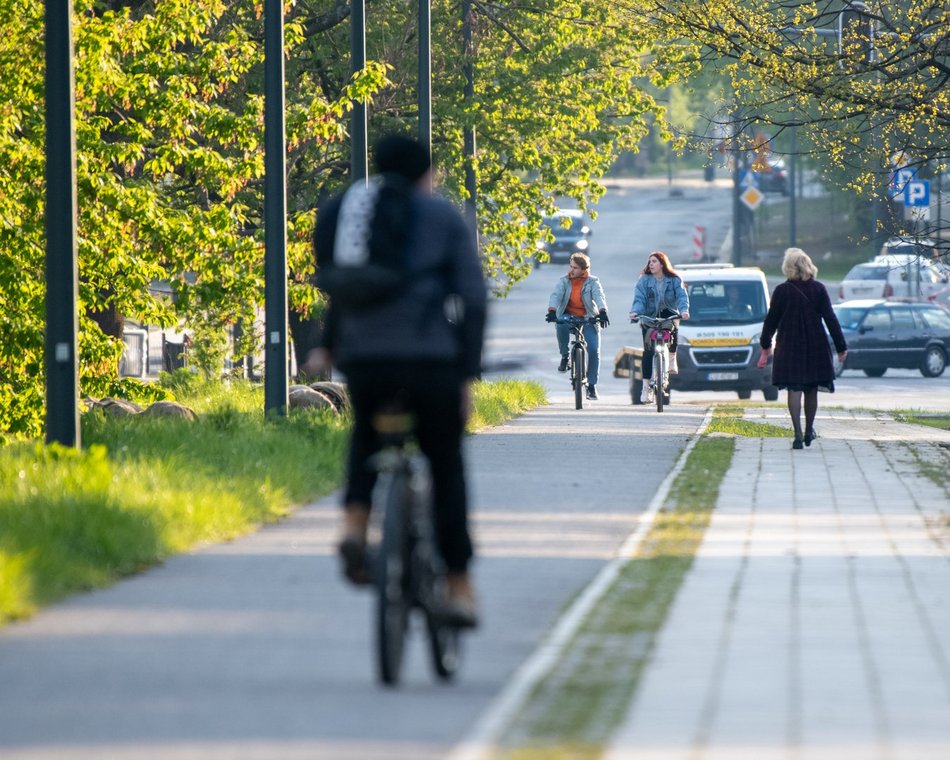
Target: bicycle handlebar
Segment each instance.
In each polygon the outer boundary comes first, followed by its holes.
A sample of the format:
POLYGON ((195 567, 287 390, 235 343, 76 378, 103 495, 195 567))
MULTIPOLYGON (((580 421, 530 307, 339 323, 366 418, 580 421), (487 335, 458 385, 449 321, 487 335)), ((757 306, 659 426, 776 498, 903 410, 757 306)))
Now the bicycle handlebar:
POLYGON ((647 327, 655 327, 666 322, 670 322, 681 317, 681 313, 675 310, 669 310, 672 312, 670 315, 662 317, 645 315, 638 315, 634 318, 631 318, 631 323, 636 323, 642 320, 647 327))
POLYGON ((596 324, 600 322, 599 317, 578 317, 570 315, 566 315, 556 319, 556 323, 561 324, 570 324, 576 326, 580 326, 588 324, 596 324))

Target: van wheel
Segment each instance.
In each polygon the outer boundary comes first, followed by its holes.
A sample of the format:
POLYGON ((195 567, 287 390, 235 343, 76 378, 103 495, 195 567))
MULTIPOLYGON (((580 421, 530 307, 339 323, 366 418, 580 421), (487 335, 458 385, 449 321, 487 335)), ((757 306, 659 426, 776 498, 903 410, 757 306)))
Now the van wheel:
POLYGON ((763 389, 763 396, 766 401, 774 401, 778 400, 779 392, 778 388, 774 386, 768 386, 763 389))
POLYGON ((737 390, 738 399, 743 400, 747 400, 751 398, 752 393, 751 389, 737 390))
POLYGON ((866 376, 874 378, 881 377, 885 374, 887 368, 875 368, 871 369, 865 369, 863 370, 866 376))

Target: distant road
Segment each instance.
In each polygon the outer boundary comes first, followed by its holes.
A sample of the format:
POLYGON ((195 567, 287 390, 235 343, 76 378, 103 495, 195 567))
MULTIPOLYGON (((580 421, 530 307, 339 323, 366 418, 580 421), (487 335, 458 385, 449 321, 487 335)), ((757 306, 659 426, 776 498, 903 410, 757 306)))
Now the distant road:
MULTIPOLYGON (((731 221, 731 181, 723 178, 709 184, 699 179, 675 180, 671 188, 664 178, 606 180, 607 192, 597 206, 591 242, 592 271, 605 285, 612 325, 603 333, 600 396, 611 403, 629 403, 627 380, 612 377, 613 357, 623 345, 641 346, 640 330, 626 321, 634 286, 651 250, 664 249, 676 264, 692 260, 692 236, 695 225, 706 227, 708 253, 718 254, 727 240, 731 221)), ((558 359, 553 326, 542 321, 549 295, 557 278, 567 270, 564 264, 541 265, 528 279, 514 287, 508 297, 491 303, 486 363, 499 369, 488 376, 513 375, 530 377, 544 384, 553 400, 568 403, 571 391, 567 377, 555 371, 558 359)), ((835 395, 822 395, 820 403, 874 409, 914 409, 950 410, 950 371, 940 378, 926 379, 913 370, 889 370, 883 378, 868 378, 860 371, 846 371, 839 380, 835 395)), ((675 393, 676 403, 700 404, 737 398, 733 393, 675 393)), ((833 301, 837 300, 837 281, 825 281, 833 301)), ((769 284, 773 287, 782 280, 772 277, 769 284)))

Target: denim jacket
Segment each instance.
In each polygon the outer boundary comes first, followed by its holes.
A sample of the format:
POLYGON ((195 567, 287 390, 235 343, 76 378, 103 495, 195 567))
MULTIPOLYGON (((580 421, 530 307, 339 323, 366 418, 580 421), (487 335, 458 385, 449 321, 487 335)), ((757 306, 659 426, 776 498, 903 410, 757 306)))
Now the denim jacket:
MULTIPOLYGON (((658 314, 660 302, 660 284, 652 274, 644 274, 637 280, 631 312, 652 316, 658 314)), ((674 308, 681 313, 689 311, 689 299, 681 278, 667 276, 662 279, 663 295, 662 302, 665 308, 674 308)))
MULTIPOLYGON (((592 275, 588 275, 581 289, 581 297, 588 317, 595 317, 601 309, 606 310, 607 306, 604 290, 598 278, 592 275)), ((556 310, 557 318, 563 316, 571 294, 571 283, 569 278, 565 275, 558 280, 550 297, 548 307, 556 310)))

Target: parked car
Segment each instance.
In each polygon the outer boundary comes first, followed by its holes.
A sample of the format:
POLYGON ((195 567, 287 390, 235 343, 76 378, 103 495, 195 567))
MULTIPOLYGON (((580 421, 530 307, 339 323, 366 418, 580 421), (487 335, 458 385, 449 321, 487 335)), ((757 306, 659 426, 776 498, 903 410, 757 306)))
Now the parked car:
POLYGON ((875 299, 847 301, 833 306, 848 345, 848 353, 844 366, 835 367, 838 373, 846 369, 861 369, 868 377, 881 377, 890 368, 916 368, 926 377, 938 377, 944 372, 950 347, 950 311, 940 306, 927 303, 908 303, 875 299))
POLYGON ((592 232, 590 222, 585 213, 578 209, 558 209, 554 215, 543 217, 543 223, 553 235, 553 241, 541 240, 538 244, 538 250, 547 252, 551 262, 567 262, 572 254, 578 252, 590 254, 590 239, 592 232))
POLYGON ((932 295, 945 289, 950 276, 929 259, 921 256, 902 254, 890 254, 876 257, 871 261, 856 265, 847 273, 839 286, 838 295, 840 300, 876 298, 914 300, 922 301, 929 300, 932 295))
POLYGON ((921 256, 928 260, 932 260, 936 243, 928 238, 911 238, 895 236, 885 241, 877 258, 895 256, 921 256))
POLYGON ((788 173, 784 159, 778 156, 771 156, 766 159, 765 164, 761 171, 756 171, 755 174, 758 187, 763 193, 768 192, 779 193, 784 196, 788 195, 789 189, 788 173))

